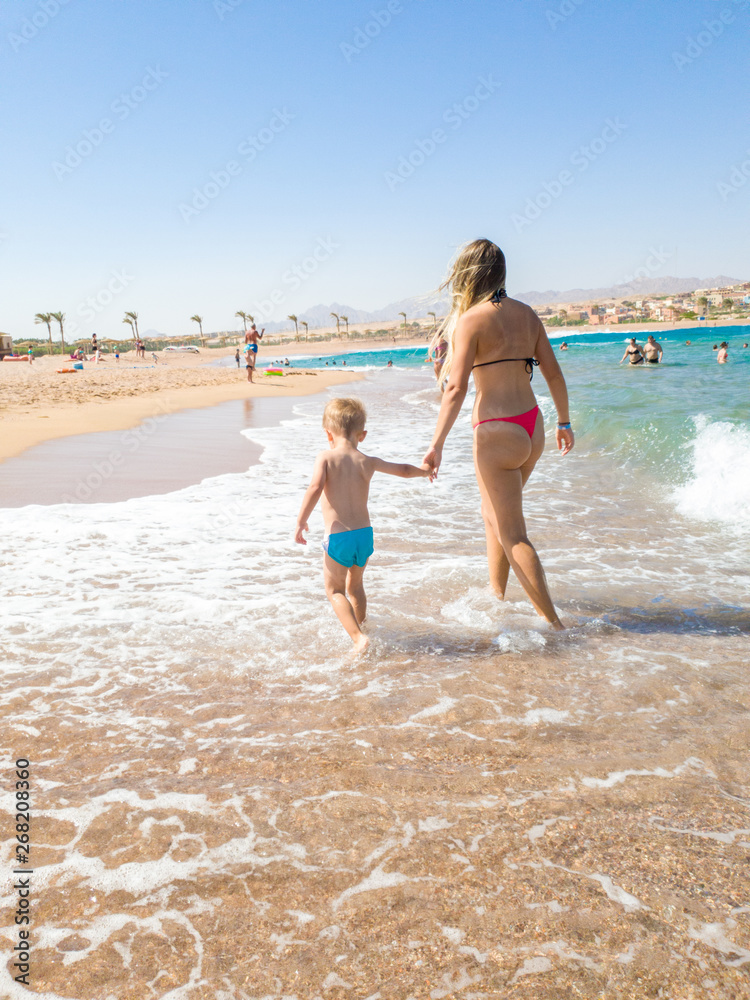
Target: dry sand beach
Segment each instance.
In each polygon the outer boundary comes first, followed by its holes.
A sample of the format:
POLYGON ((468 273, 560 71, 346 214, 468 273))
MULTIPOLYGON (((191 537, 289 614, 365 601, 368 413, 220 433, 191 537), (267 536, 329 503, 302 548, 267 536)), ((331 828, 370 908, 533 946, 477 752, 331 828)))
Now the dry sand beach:
POLYGON ((346 378, 337 372, 284 372, 284 377, 256 374, 256 384, 248 385, 244 368, 216 368, 212 362, 234 355, 234 348, 226 348, 197 355, 158 353, 158 362, 137 360, 134 351, 123 355, 118 363, 111 354, 101 363, 86 362, 84 370, 71 374, 57 374, 62 363, 59 356, 44 357, 32 363, 0 363, 0 460, 21 453, 24 449, 47 440, 96 431, 110 431, 133 427, 143 419, 187 408, 209 406, 233 399, 308 395, 346 378))

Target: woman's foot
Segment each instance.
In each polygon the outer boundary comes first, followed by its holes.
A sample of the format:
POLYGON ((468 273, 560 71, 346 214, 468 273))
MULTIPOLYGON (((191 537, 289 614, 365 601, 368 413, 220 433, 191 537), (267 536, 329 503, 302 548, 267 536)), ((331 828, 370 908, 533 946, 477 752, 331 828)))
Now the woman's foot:
POLYGON ((549 622, 552 628, 557 631, 562 631, 566 630, 566 625, 565 627, 559 618, 555 618, 555 619, 549 622))
POLYGON ((357 653, 361 653, 366 650, 370 643, 370 639, 364 634, 360 634, 360 636, 354 640, 354 651, 357 653))

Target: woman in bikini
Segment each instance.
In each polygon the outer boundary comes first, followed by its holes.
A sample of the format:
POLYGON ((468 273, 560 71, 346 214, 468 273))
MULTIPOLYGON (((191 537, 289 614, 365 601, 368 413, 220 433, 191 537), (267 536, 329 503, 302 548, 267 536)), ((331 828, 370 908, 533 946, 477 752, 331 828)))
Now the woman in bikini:
POLYGON ((623 356, 621 359, 620 364, 627 359, 629 364, 633 366, 643 364, 644 362, 644 356, 635 338, 631 338, 623 356))
POLYGON ((476 398, 473 414, 475 471, 481 495, 491 585, 500 599, 504 598, 511 566, 537 612, 557 629, 564 629, 552 602, 541 563, 527 535, 522 506, 522 490, 544 449, 544 424, 530 384, 536 366, 547 382, 558 416, 556 438, 558 449, 565 455, 573 448, 574 438, 569 419, 566 382, 537 313, 523 303, 506 297, 506 263, 502 251, 489 240, 477 240, 462 249, 444 286, 451 289, 452 308, 442 332, 449 345, 441 375, 447 382, 433 440, 423 460, 437 472, 441 463, 443 446, 465 400, 470 374, 474 375, 476 398))

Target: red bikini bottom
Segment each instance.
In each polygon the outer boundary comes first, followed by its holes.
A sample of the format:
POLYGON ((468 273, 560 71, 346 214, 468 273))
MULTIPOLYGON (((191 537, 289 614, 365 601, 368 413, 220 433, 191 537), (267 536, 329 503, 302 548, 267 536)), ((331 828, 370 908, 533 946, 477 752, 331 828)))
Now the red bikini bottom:
POLYGON ((516 424, 523 428, 528 434, 531 439, 533 437, 537 416, 539 412, 539 408, 536 404, 532 409, 516 416, 491 418, 480 421, 473 425, 474 429, 480 425, 490 422, 501 421, 516 424))

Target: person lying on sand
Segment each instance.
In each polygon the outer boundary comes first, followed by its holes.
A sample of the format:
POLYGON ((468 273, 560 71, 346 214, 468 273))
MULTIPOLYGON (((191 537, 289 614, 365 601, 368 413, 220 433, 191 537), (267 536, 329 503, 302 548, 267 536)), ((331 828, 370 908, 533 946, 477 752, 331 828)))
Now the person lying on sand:
POLYGON ((323 414, 323 425, 329 444, 329 450, 318 453, 310 485, 303 499, 295 531, 295 542, 307 545, 304 533, 309 530, 307 520, 321 497, 325 528, 324 549, 324 581, 326 593, 337 616, 359 652, 365 649, 369 641, 360 629, 366 615, 366 596, 363 585, 363 573, 374 550, 373 535, 368 509, 370 481, 376 471, 404 478, 423 477, 433 479, 430 467, 390 462, 361 453, 357 447, 366 437, 366 412, 360 400, 353 398, 335 398, 328 403, 323 414))

